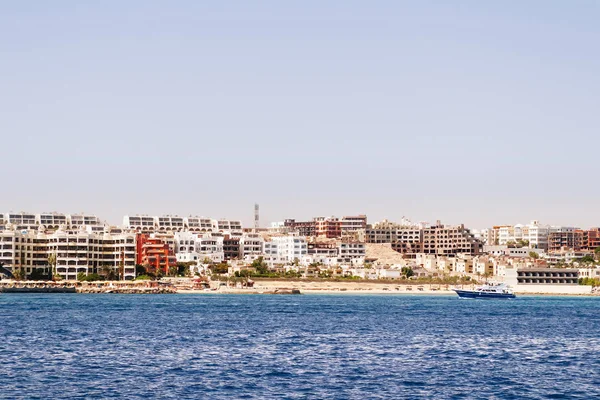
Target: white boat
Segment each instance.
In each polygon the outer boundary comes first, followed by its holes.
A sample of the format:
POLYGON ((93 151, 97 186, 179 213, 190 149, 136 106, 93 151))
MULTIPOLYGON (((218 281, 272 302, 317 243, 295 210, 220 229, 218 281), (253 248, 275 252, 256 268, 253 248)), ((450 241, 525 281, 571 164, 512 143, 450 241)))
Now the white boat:
POLYGON ((457 293, 460 298, 490 299, 500 299, 515 298, 515 295, 508 285, 502 283, 498 284, 487 284, 477 287, 473 290, 452 289, 457 293))

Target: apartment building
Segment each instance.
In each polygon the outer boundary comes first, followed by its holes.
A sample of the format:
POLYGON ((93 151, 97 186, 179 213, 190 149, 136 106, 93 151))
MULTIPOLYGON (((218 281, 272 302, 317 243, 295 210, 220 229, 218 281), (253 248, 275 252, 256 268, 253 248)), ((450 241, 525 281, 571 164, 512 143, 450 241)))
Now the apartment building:
POLYGON ((36 214, 20 212, 22 213, 11 213, 1 214, 0 230, 5 228, 8 224, 17 230, 36 230, 41 226, 47 231, 54 231, 60 228, 74 230, 91 226, 93 232, 104 232, 105 225, 98 217, 91 215, 83 215, 75 214, 71 215, 54 212, 36 214))
POLYGON ((315 227, 315 236, 318 236, 328 238, 340 238, 342 233, 341 228, 341 222, 339 218, 335 217, 314 217, 315 227))
POLYGON ((240 237, 238 236, 225 235, 223 238, 223 244, 224 258, 226 261, 238 259, 240 258, 240 237))
POLYGON ((546 250, 548 249, 548 237, 550 229, 548 226, 543 226, 537 220, 533 220, 529 224, 525 225, 521 224, 496 226, 492 228, 492 232, 498 233, 494 235, 498 239, 488 243, 491 244, 506 245, 512 242, 517 243, 520 241, 527 241, 530 247, 546 250))
POLYGON ((357 216, 345 216, 340 219, 340 226, 341 234, 344 234, 366 229, 367 227, 367 215, 359 215, 357 216))
POLYGON ((366 239, 367 243, 393 243, 400 242, 414 244, 419 244, 419 248, 422 241, 422 230, 416 227, 402 225, 383 220, 383 221, 370 225, 366 229, 366 239))
POLYGON ((136 232, 145 234, 152 233, 156 231, 156 224, 155 217, 145 215, 127 216, 127 215, 123 217, 123 227, 136 232))
POLYGON ((222 236, 213 236, 209 234, 199 234, 191 232, 177 232, 174 236, 176 257, 178 261, 197 261, 202 262, 205 258, 217 263, 223 262, 225 257, 224 254, 223 244, 224 240, 222 236))
POLYGON ((564 249, 572 249, 576 251, 582 250, 584 246, 583 235, 583 231, 573 227, 551 227, 548 239, 548 252, 558 252, 564 249))
POLYGON ((130 234, 95 233, 90 230, 64 230, 60 229, 51 233, 46 233, 41 230, 35 231, 28 231, 6 230, 0 233, 0 260, 11 272, 21 268, 26 274, 32 273, 34 269, 41 268, 50 273, 49 256, 53 255, 56 259, 56 273, 66 279, 76 279, 78 273, 105 273, 107 269, 113 270, 115 276, 125 279, 135 279, 135 236, 130 234))
POLYGON ((593 228, 586 230, 570 227, 551 227, 548 242, 548 251, 554 253, 569 249, 576 251, 587 251, 591 252, 600 246, 600 228, 593 228))
POLYGON ((477 255, 481 253, 483 247, 482 243, 473 236, 462 224, 457 226, 444 226, 439 221, 434 225, 423 229, 423 245, 422 252, 426 254, 451 255, 464 254, 477 255))
POLYGON ((283 223, 283 227, 288 229, 288 231, 292 232, 296 232, 299 236, 308 237, 314 237, 316 234, 316 226, 315 221, 305 221, 299 222, 294 219, 286 219, 283 223))
POLYGON ((258 234, 246 233, 239 238, 239 255, 240 259, 256 258, 262 255, 264 245, 264 241, 262 237, 258 234))
POLYGON ((157 232, 180 232, 185 229, 184 222, 184 217, 166 215, 166 216, 155 217, 157 232))
POLYGON ((220 231, 221 232, 242 232, 243 230, 241 221, 237 220, 231 220, 219 219, 221 220, 216 220, 216 230, 220 231))
POLYGON ((213 222, 210 218, 200 217, 193 217, 189 216, 191 217, 184 218, 184 224, 187 230, 194 232, 212 232, 214 229, 213 222))
POLYGON ((366 250, 365 243, 359 242, 347 241, 349 242, 342 242, 337 245, 338 253, 338 258, 341 259, 341 262, 350 263, 354 260, 359 259, 364 260, 366 254, 366 250))
POLYGON ((339 250, 337 244, 334 242, 310 242, 307 246, 307 251, 308 255, 318 257, 337 257, 339 250))
POLYGON ((4 215, 5 224, 8 225, 9 224, 17 230, 34 230, 38 228, 39 224, 35 214, 27 213, 23 212, 17 213, 13 213, 11 212, 4 215))
POLYGON ((159 273, 168 274, 169 268, 176 265, 177 261, 175 253, 168 242, 162 237, 151 234, 138 233, 136 243, 136 263, 142 265, 147 268, 148 271, 155 274, 159 273))
POLYGON ((66 215, 67 223, 68 228, 75 230, 84 229, 88 229, 94 232, 104 232, 106 224, 100 220, 100 218, 94 215, 84 214, 70 214, 66 215))
POLYGON ((265 261, 270 266, 280 264, 292 263, 296 261, 299 261, 308 254, 308 248, 306 238, 297 236, 287 235, 285 236, 273 236, 269 241, 265 241, 263 251, 265 261))

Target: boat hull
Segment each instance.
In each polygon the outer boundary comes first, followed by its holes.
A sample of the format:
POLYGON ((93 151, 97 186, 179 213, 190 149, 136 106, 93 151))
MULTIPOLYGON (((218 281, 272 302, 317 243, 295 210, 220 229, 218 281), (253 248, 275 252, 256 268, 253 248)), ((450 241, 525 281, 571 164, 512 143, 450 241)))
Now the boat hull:
POLYGON ((465 290, 453 289, 457 294, 461 298, 484 299, 513 299, 517 297, 514 294, 510 293, 497 293, 481 292, 465 290))

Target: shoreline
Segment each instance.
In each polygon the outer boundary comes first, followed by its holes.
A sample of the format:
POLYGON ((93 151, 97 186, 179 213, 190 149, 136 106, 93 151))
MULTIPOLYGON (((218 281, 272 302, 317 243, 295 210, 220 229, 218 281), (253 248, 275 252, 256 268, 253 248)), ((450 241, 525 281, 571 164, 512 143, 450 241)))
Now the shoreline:
MULTIPOLYGON (((163 281, 134 281, 130 282, 116 281, 106 281, 94 283, 66 281, 59 282, 28 282, 4 281, 0 282, 0 293, 56 293, 125 294, 238 294, 246 295, 259 294, 354 295, 446 296, 457 296, 451 288, 473 289, 476 285, 414 284, 383 282, 358 282, 283 280, 256 280, 253 287, 241 287, 240 283, 227 285, 227 281, 210 281, 207 288, 195 287, 194 279, 186 278, 180 278, 163 281)), ((518 296, 561 296, 594 297, 600 296, 600 292, 593 292, 591 286, 571 285, 545 288, 529 287, 524 290, 515 289, 514 293, 518 296)))

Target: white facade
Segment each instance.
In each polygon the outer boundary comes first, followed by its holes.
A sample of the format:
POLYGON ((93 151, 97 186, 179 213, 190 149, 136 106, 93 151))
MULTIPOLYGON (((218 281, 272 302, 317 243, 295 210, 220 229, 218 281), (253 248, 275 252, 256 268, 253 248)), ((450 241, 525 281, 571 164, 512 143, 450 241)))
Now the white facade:
POLYGON ((295 261, 299 261, 308 254, 306 238, 305 237, 291 236, 278 236, 272 237, 270 241, 265 241, 263 250, 265 262, 266 262, 270 265, 292 263, 295 261))
POLYGON ((116 276, 120 276, 126 279, 135 279, 135 234, 125 234, 95 233, 88 229, 75 230, 59 230, 48 234, 41 231, 24 231, 6 230, 0 233, 0 262, 4 263, 6 268, 11 271, 22 270, 29 275, 35 268, 49 269, 49 256, 53 254, 56 258, 56 272, 64 278, 74 280, 80 272, 88 274, 95 273, 101 274, 107 269, 113 270, 116 276))
POLYGON ((550 227, 540 225, 539 221, 535 220, 526 225, 519 224, 512 226, 500 226, 498 229, 498 245, 505 245, 509 242, 518 242, 519 240, 528 241, 530 247, 542 249, 546 250, 548 247, 548 235, 550 231, 550 227))
POLYGON ((366 253, 365 243, 357 242, 342 242, 338 244, 338 257, 344 262, 350 263, 353 259, 357 259, 364 260, 366 253))
POLYGON ((201 262, 207 259, 217 263, 223 262, 224 258, 223 237, 217 236, 212 236, 209 234, 200 234, 193 232, 176 232, 174 235, 176 257, 178 261, 186 262, 193 261, 201 262))
POLYGON ((240 258, 245 259, 254 259, 259 256, 263 255, 263 245, 264 241, 262 237, 258 234, 249 233, 251 234, 243 234, 240 239, 239 243, 240 251, 240 258))

